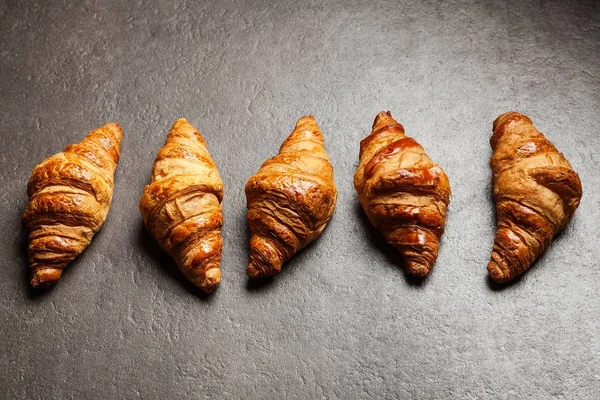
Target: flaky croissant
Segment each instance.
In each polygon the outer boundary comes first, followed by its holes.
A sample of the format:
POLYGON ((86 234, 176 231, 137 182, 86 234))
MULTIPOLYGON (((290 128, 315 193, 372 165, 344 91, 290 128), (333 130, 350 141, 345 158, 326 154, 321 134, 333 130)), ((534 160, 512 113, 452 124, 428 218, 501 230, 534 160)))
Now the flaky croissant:
POLYGON ((221 229, 223 222, 221 202, 223 198, 223 184, 216 166, 207 149, 204 139, 198 130, 185 119, 179 119, 174 124, 169 133, 165 144, 158 153, 153 166, 151 184, 146 187, 140 200, 139 207, 146 227, 165 251, 173 257, 179 268, 189 281, 206 293, 212 292, 222 280, 220 268, 222 247, 221 229))
POLYGON ((437 258, 440 238, 444 231, 446 214, 451 192, 448 179, 442 168, 433 162, 415 140, 405 135, 403 126, 393 119, 390 112, 380 112, 375 119, 371 134, 361 141, 360 148, 359 165, 354 177, 354 184, 359 196, 360 202, 371 223, 384 235, 387 240, 403 257, 405 269, 411 275, 423 277, 430 272, 437 258))
POLYGON ((88 246, 96 232, 101 228, 108 214, 113 192, 115 170, 118 162, 122 130, 118 124, 111 123, 90 132, 81 142, 67 146, 64 151, 48 158, 34 168, 29 181, 27 190, 29 202, 22 218, 29 237, 28 253, 31 271, 31 285, 36 288, 49 287, 58 281, 62 274, 62 269, 76 258, 88 246))
POLYGON ((498 117, 493 123, 493 134, 489 142, 494 152, 490 163, 493 175, 493 188, 496 205, 498 224, 495 241, 488 268, 489 275, 495 282, 508 282, 526 271, 551 243, 553 236, 565 228, 573 216, 582 196, 582 186, 578 175, 565 158, 533 125, 532 121, 526 116, 515 112, 508 112, 498 117))
POLYGON ((247 220, 251 232, 250 245, 250 260, 246 271, 250 277, 259 278, 272 276, 280 272, 283 264, 300 249, 306 246, 318 237, 332 218, 337 198, 337 191, 333 179, 333 168, 324 147, 323 135, 313 116, 306 116, 299 119, 294 130, 282 145, 278 155, 264 162, 258 172, 249 178, 245 188, 248 209, 247 220))

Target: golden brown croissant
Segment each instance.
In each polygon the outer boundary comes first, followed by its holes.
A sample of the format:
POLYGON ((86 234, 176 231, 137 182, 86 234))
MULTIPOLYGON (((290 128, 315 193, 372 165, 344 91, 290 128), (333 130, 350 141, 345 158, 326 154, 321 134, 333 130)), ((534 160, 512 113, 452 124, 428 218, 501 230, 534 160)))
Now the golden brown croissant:
POLYGON ((389 243, 402 255, 406 271, 411 275, 423 277, 429 273, 437 258, 440 238, 444 231, 446 212, 451 192, 448 179, 443 170, 429 158, 421 146, 412 138, 405 136, 403 126, 393 119, 390 112, 380 112, 375 119, 371 134, 361 141, 359 163, 354 179, 354 184, 359 196, 361 205, 370 221, 377 229, 381 231, 389 243))
POLYGON ((282 145, 278 155, 264 162, 257 173, 249 178, 245 188, 248 210, 247 219, 251 231, 250 246, 250 258, 247 273, 250 277, 257 278, 272 276, 280 272, 282 265, 300 249, 306 246, 318 237, 332 218, 337 198, 337 191, 333 179, 333 168, 324 147, 323 136, 313 116, 306 116, 299 119, 294 130, 282 145))
POLYGON ((560 152, 533 126, 532 122, 527 116, 514 112, 507 112, 496 119, 493 124, 493 135, 489 141, 494 152, 490 163, 493 174, 493 185, 497 211, 498 225, 495 241, 488 269, 491 278, 498 282, 506 282, 525 272, 550 244, 554 235, 566 227, 579 204, 582 193, 581 183, 578 175, 560 152))
POLYGON ((223 184, 216 166, 207 149, 203 138, 199 131, 185 119, 179 119, 174 124, 169 133, 165 144, 158 153, 153 166, 151 184, 146 187, 140 200, 139 207, 146 227, 164 250, 172 256, 187 279, 206 293, 212 292, 218 285, 221 279, 220 269, 222 246, 221 229, 223 222, 221 202, 223 198, 223 184))
POLYGON ((108 214, 113 192, 115 170, 118 162, 122 130, 118 124, 110 123, 91 132, 81 142, 67 146, 64 151, 48 158, 34 168, 28 184, 29 203, 23 215, 23 221, 29 237, 28 251, 31 270, 31 286, 36 287, 49 287, 58 281, 62 274, 62 269, 72 261, 88 246, 96 232, 101 228, 108 214))

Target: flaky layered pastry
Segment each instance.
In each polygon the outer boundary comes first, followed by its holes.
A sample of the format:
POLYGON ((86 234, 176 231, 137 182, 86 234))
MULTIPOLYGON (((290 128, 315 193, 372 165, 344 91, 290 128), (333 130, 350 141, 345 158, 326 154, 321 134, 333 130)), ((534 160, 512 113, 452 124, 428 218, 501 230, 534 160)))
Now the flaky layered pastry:
POLYGON ((173 257, 179 268, 189 281, 206 293, 212 292, 219 284, 221 279, 220 267, 222 248, 221 230, 223 219, 221 202, 223 198, 223 184, 216 166, 207 149, 204 139, 198 130, 185 119, 180 119, 175 122, 169 133, 165 144, 158 153, 153 166, 151 183, 146 187, 140 200, 139 207, 146 227, 165 251, 173 257))
POLYGON ((429 274, 437 258, 440 238, 444 231, 446 214, 451 192, 448 179, 442 168, 433 162, 418 143, 412 138, 406 136, 402 125, 392 118, 391 113, 382 111, 376 116, 371 134, 361 141, 360 148, 359 165, 354 177, 354 185, 358 193, 361 204, 370 222, 384 235, 387 240, 403 257, 405 270, 411 275, 423 277, 429 274))
POLYGON ((22 219, 28 233, 29 243, 28 250, 31 272, 31 286, 36 287, 49 287, 60 279, 63 268, 75 259, 88 246, 96 232, 101 228, 108 215, 113 193, 115 171, 118 162, 122 130, 118 124, 110 123, 89 133, 81 142, 67 146, 64 151, 48 158, 34 168, 29 181, 27 190, 29 202, 22 219))
POLYGON ((324 147, 324 141, 322 133, 313 117, 306 116, 299 119, 294 130, 282 145, 278 155, 264 162, 258 172, 249 178, 245 188, 248 209, 247 220, 251 232, 250 245, 250 260, 246 271, 250 277, 259 278, 272 276, 280 272, 283 264, 293 256, 297 251, 306 246, 319 236, 333 216, 337 196, 337 192, 333 179, 333 168, 324 147))
POLYGON ((493 188, 497 212, 498 226, 488 271, 491 278, 498 282, 510 281, 527 270, 537 258, 543 254, 555 235, 567 226, 579 204, 582 194, 582 186, 578 175, 565 158, 542 133, 537 130, 527 116, 514 112, 508 112, 498 117, 493 123, 493 134, 490 140, 493 153, 490 163, 493 175, 493 188))

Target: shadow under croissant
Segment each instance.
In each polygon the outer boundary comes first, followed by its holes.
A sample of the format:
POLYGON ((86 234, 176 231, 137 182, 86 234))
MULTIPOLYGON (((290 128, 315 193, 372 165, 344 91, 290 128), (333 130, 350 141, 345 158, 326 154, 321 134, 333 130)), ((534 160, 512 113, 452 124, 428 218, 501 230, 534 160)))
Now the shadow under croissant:
MULTIPOLYGON (((259 279, 247 277, 246 288, 249 291, 258 291, 263 290, 269 287, 273 286, 273 285, 275 281, 274 277, 264 278, 259 279)), ((284 273, 286 272, 281 271, 284 273)))
POLYGON ((417 287, 424 287, 428 280, 429 275, 434 272, 433 270, 426 276, 422 278, 408 274, 403 267, 404 261, 402 257, 387 241, 381 232, 374 227, 370 222, 358 200, 355 207, 355 215, 361 222, 369 237, 371 243, 377 250, 384 254, 386 258, 390 263, 402 269, 407 284, 417 287))
MULTIPOLYGON (((154 237, 148 232, 141 223, 139 230, 138 243, 150 256, 161 271, 177 281, 189 292, 204 301, 208 301, 213 297, 211 293, 205 293, 190 282, 179 269, 172 257, 170 255, 160 248, 154 237)), ((218 287, 215 292, 219 290, 218 287)))

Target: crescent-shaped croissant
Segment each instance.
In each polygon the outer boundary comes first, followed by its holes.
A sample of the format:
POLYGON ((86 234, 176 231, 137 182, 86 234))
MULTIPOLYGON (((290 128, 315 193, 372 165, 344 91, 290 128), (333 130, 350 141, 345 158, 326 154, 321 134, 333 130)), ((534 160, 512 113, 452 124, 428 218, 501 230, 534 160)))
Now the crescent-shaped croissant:
POLYGON ((582 186, 578 175, 565 158, 533 125, 532 121, 525 115, 514 112, 508 112, 498 117, 493 123, 493 134, 490 140, 493 153, 490 163, 493 175, 493 188, 496 205, 498 224, 495 241, 488 268, 489 275, 494 281, 501 282, 510 281, 527 270, 537 258, 541 256, 552 241, 553 236, 565 228, 573 216, 582 196, 582 186))
POLYGON ((446 214, 451 192, 448 179, 442 168, 433 162, 418 143, 412 138, 405 136, 403 126, 393 119, 390 112, 380 112, 375 119, 371 134, 361 141, 360 148, 359 165, 354 177, 354 184, 359 196, 360 202, 370 222, 384 235, 387 240, 403 257, 406 271, 411 275, 423 277, 430 272, 437 258, 440 238, 444 231, 446 214))
POLYGON ((75 259, 88 246, 96 232, 101 228, 108 214, 113 192, 115 171, 118 162, 122 130, 118 124, 111 123, 90 132, 81 142, 67 146, 64 151, 48 158, 34 168, 29 181, 27 190, 29 202, 22 218, 29 240, 28 252, 31 271, 31 285, 36 288, 49 287, 58 281, 62 274, 62 269, 75 259))
POLYGON ((247 273, 250 277, 257 278, 273 276, 281 271, 281 266, 300 249, 306 246, 318 237, 332 218, 337 198, 337 191, 333 179, 333 168, 324 147, 323 135, 313 116, 306 116, 299 119, 294 130, 282 145, 278 155, 265 161, 257 173, 249 178, 245 188, 248 209, 247 220, 251 232, 250 245, 250 258, 247 273))
POLYGON ((179 268, 189 281, 206 293, 212 292, 218 285, 221 279, 220 269, 222 246, 221 229, 223 222, 221 202, 223 198, 223 184, 216 166, 207 149, 204 139, 198 130, 185 119, 179 119, 174 124, 169 133, 165 144, 158 153, 153 166, 151 184, 146 187, 140 200, 139 207, 146 228, 156 239, 161 248, 173 257, 179 268))

